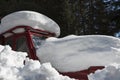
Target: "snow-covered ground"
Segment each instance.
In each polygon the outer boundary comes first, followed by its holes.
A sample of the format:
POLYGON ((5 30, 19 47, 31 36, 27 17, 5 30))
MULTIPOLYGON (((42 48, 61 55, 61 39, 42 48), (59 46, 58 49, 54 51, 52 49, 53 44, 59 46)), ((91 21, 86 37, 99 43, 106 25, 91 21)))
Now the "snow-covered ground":
POLYGON ((50 63, 46 63, 40 64, 40 62, 36 60, 32 60, 28 58, 26 58, 27 54, 27 53, 13 51, 9 46, 1 46, 0 44, 0 80, 75 80, 73 79, 68 78, 70 77, 60 75, 51 65, 50 63), (25 64, 23 64, 23 62, 25 59, 25 64))
POLYGON ((104 66, 109 64, 112 63, 117 62, 115 63, 120 63, 120 39, 114 37, 108 36, 99 35, 95 35, 79 36, 78 36, 73 35, 62 38, 50 38, 45 41, 40 47, 37 52, 37 55, 43 64, 45 62, 50 62, 55 68, 61 72, 71 72, 78 71, 82 70, 87 69, 91 66, 104 66))
POLYGON ((42 65, 39 61, 35 60, 32 60, 28 58, 26 58, 27 54, 24 52, 18 52, 11 50, 12 49, 8 46, 1 46, 0 44, 0 80, 75 80, 73 79, 68 78, 70 77, 60 75, 57 71, 56 68, 64 69, 63 70, 67 69, 67 71, 71 69, 72 70, 76 70, 73 68, 77 67, 77 69, 85 69, 92 65, 105 65, 105 68, 97 71, 93 74, 88 75, 89 80, 119 80, 120 78, 120 65, 119 61, 120 57, 119 52, 120 54, 119 46, 120 48, 119 44, 120 40, 116 38, 107 36, 69 36, 61 39, 53 38, 51 38, 47 39, 42 45, 39 50, 41 49, 41 54, 39 53, 44 58, 40 58, 42 62, 42 65), (55 62, 59 62, 56 64, 60 66, 57 67, 55 65, 54 61, 55 62), (83 40, 86 42, 84 42, 78 43, 83 40), (43 46, 45 47, 46 51, 44 51, 43 46), (23 62, 25 59, 25 64, 23 64, 23 62), (44 61, 47 62, 48 63, 43 63, 44 61), (88 45, 88 43, 90 44, 91 42, 91 45, 88 45), (71 61, 71 63, 67 63, 70 61, 71 61), (52 65, 49 63, 50 61, 52 64, 52 65), (46 60, 51 60, 49 61, 45 61, 46 60), (66 64, 65 66, 62 64, 66 64), (80 45, 81 43, 81 46, 77 46, 80 45), (76 46, 74 45, 75 43, 76 45, 76 46), (60 50, 57 49, 60 48, 60 50), (74 51, 73 52, 73 53, 70 52, 74 51), (54 66, 54 68, 51 66, 54 66), (72 62, 75 61, 77 62, 72 62), (110 64, 113 63, 115 64, 110 64), (67 66, 69 65, 70 67, 67 66), (73 66, 76 65, 78 66, 73 66), (45 56, 46 54, 46 58, 45 56), (79 61, 78 59, 79 57, 79 61))
POLYGON ((88 75, 89 80, 120 80, 120 64, 112 63, 114 64, 107 65, 103 70, 99 70, 94 73, 96 74, 92 74, 88 75))

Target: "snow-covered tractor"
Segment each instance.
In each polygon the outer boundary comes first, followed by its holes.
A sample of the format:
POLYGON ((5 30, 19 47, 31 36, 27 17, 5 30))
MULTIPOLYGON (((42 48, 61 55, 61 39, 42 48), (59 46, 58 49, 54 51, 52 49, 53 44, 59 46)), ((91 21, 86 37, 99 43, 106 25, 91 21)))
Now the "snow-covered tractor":
MULTIPOLYGON (((5 45, 9 45, 11 46, 13 50, 17 51, 21 51, 26 52, 28 53, 28 57, 35 60, 38 59, 36 55, 36 51, 40 46, 45 39, 49 37, 58 37, 60 33, 60 29, 58 25, 54 21, 47 17, 39 13, 30 11, 19 11, 6 16, 2 19, 1 18, 0 35, 0 44, 5 45)), ((87 75, 97 70, 97 69, 101 69, 104 67, 102 66, 91 66, 91 67, 85 70, 78 71, 72 72, 63 72, 59 71, 61 74, 66 75, 73 78, 81 80, 88 80, 87 75)), ((41 59, 40 60, 41 62, 41 59)))
POLYGON ((28 52, 28 54, 29 58, 33 59, 37 59, 36 54, 36 49, 40 46, 41 42, 45 40, 45 39, 49 37, 53 37, 58 36, 60 31, 59 32, 59 28, 57 24, 53 21, 47 17, 43 15, 36 12, 24 11, 19 11, 21 12, 16 12, 6 16, 1 20, 1 23, 0 34, 1 32, 0 39, 1 42, 0 43, 4 45, 9 45, 11 46, 13 50, 18 51, 28 52), (51 25, 48 25, 49 24, 51 25))

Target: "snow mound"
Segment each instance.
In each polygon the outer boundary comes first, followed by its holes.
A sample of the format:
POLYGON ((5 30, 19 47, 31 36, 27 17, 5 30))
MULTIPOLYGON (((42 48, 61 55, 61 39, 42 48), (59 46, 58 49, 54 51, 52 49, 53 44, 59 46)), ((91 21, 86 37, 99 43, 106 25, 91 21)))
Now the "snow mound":
POLYGON ((36 60, 32 60, 28 58, 26 58, 27 54, 22 52, 16 52, 12 50, 11 49, 9 46, 1 46, 0 44, 0 80, 76 80, 74 79, 70 79, 69 77, 60 75, 51 65, 52 64, 48 63, 40 64, 40 62, 36 60), (23 61, 25 61, 25 64, 23 64, 23 61))
POLYGON ((61 72, 71 72, 83 70, 89 68, 91 66, 104 66, 111 63, 116 62, 116 63, 120 63, 120 39, 114 37, 108 36, 99 35, 95 35, 79 36, 72 35, 62 38, 49 38, 41 45, 37 51, 37 55, 42 63, 46 62, 50 62, 55 68, 61 72))
POLYGON ((120 80, 120 64, 118 64, 114 63, 114 64, 107 65, 104 69, 100 70, 97 70, 94 74, 92 73, 89 75, 88 76, 89 80, 120 80))
POLYGON ((39 29, 48 31, 56 34, 56 36, 59 36, 60 34, 60 29, 57 23, 55 22, 51 19, 44 15, 37 12, 29 11, 17 11, 19 12, 15 12, 8 15, 1 19, 1 28, 0 26, 1 30, 0 28, 0 33, 2 33, 16 26, 25 25, 26 26, 30 26, 36 29, 39 29))

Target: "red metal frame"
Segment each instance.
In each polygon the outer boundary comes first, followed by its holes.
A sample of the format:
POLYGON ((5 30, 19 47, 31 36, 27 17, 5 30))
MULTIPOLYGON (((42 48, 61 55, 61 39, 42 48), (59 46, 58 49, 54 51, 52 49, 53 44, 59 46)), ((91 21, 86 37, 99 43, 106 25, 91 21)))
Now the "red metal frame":
POLYGON ((103 69, 105 67, 103 66, 92 66, 87 69, 79 71, 73 72, 64 72, 60 74, 66 75, 72 78, 74 78, 78 80, 88 80, 87 74, 88 76, 90 73, 94 73, 95 71, 99 69, 103 69))
POLYGON ((36 60, 37 59, 38 60, 37 56, 36 55, 36 50, 35 50, 31 36, 34 35, 36 35, 48 37, 55 36, 55 35, 56 34, 45 31, 36 29, 31 28, 33 27, 25 26, 17 26, 1 34, 0 36, 2 36, 7 33, 12 33, 13 35, 6 38, 4 36, 4 38, 3 42, 4 40, 3 44, 5 44, 5 41, 10 38, 13 38, 13 45, 11 46, 13 50, 16 50, 16 42, 17 38, 21 36, 25 36, 27 40, 27 45, 29 49, 29 53, 28 54, 29 58, 36 60), (25 32, 19 33, 15 33, 12 31, 18 28, 24 28, 25 30, 25 32))

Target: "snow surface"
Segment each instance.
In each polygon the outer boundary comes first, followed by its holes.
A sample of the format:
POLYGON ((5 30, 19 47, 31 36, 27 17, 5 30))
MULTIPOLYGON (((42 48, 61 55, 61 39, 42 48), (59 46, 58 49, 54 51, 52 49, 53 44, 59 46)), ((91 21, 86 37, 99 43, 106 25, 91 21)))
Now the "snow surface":
POLYGON ((48 63, 40 64, 40 62, 36 60, 31 60, 33 59, 26 58, 27 54, 27 53, 13 51, 9 46, 1 46, 0 44, 0 80, 75 80, 73 79, 68 78, 70 77, 60 75, 51 65, 52 64, 48 63), (25 64, 23 64, 23 61, 25 61, 25 64))
POLYGON ((116 38, 108 36, 93 35, 89 36, 91 35, 87 36, 66 36, 68 37, 57 39, 59 38, 50 38, 45 41, 40 48, 39 51, 41 50, 42 54, 38 53, 39 57, 40 58, 43 64, 42 65, 39 61, 26 58, 27 54, 28 53, 22 52, 18 52, 11 50, 12 49, 8 46, 1 46, 0 44, 0 80, 75 80, 73 79, 68 78, 70 77, 60 75, 56 70, 57 68, 66 71, 65 69, 67 69, 67 71, 70 71, 71 68, 72 72, 76 66, 77 70, 83 69, 87 68, 92 65, 92 66, 97 65, 104 65, 105 67, 104 69, 100 70, 98 70, 93 74, 88 75, 89 80, 119 80, 120 78, 120 61, 119 63, 120 55, 120 40, 116 38), (51 62, 55 68, 52 67, 50 63, 43 63, 44 62, 51 62), (77 62, 73 63, 73 62, 77 60, 79 60, 77 62), (23 61, 25 61, 25 63, 23 66, 23 61), (59 62, 57 64, 53 63, 55 62, 59 62), (56 65, 59 66, 61 67, 56 67, 56 65), (45 59, 45 60, 42 58, 43 56, 45 59), (74 51, 71 53, 69 52, 74 51), (114 64, 110 64, 112 63, 114 63, 114 64), (42 48, 44 47, 45 49, 42 48), (51 61, 46 61, 49 60, 51 61), (45 50, 46 48, 46 52, 45 50), (45 56, 46 54, 46 58, 45 56), (50 58, 51 56, 51 60, 50 58))
POLYGON ((117 62, 115 63, 120 63, 120 39, 113 37, 109 36, 97 35, 77 36, 76 36, 73 35, 62 38, 49 38, 43 43, 42 44, 37 51, 37 55, 42 63, 46 62, 50 62, 54 68, 55 67, 58 71, 63 72, 71 72, 83 70, 89 68, 91 66, 104 66, 109 64, 112 63, 117 62))
POLYGON ((57 34, 56 35, 57 38, 60 34, 60 29, 57 23, 55 22, 51 19, 44 15, 37 12, 31 11, 17 11, 19 12, 15 12, 8 15, 1 19, 1 22, 0 33, 2 33, 14 27, 22 25, 29 26, 34 27, 32 28, 44 30, 57 34))
POLYGON ((97 70, 94 74, 92 73, 89 75, 88 76, 89 80, 120 80, 120 64, 118 64, 114 63, 114 64, 107 65, 104 69, 100 70, 97 70))

